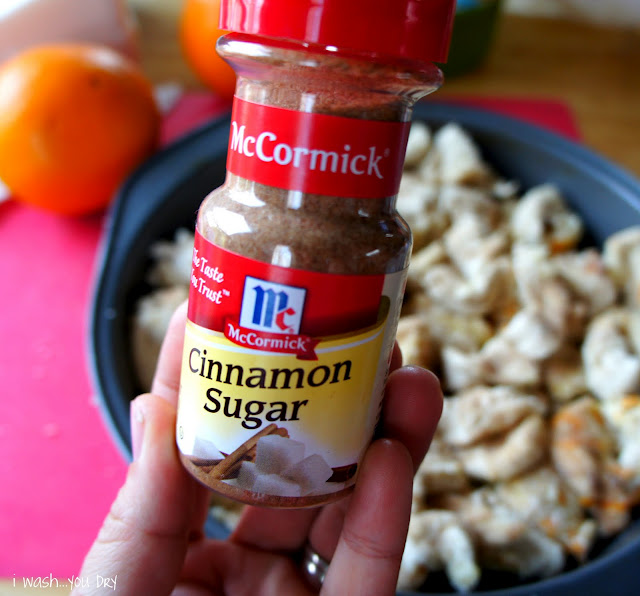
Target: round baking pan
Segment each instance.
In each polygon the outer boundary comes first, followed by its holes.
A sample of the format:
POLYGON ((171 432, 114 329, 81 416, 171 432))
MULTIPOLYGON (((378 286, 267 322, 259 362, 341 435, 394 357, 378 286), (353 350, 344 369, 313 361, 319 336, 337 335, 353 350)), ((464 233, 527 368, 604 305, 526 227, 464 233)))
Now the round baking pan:
MULTIPOLYGON (((230 121, 224 116, 207 124, 158 153, 133 174, 119 192, 109 216, 92 302, 90 328, 90 359, 93 377, 104 417, 114 439, 127 459, 131 458, 129 427, 129 403, 142 389, 137 385, 131 352, 130 323, 136 300, 150 290, 144 280, 150 265, 150 245, 161 239, 172 239, 176 229, 183 226, 193 230, 198 205, 208 192, 223 183, 230 121)), ((417 105, 413 120, 423 120, 436 128, 452 120, 465 127, 477 141, 487 161, 504 176, 519 181, 525 189, 546 181, 557 185, 570 205, 580 213, 590 234, 587 242, 598 245, 613 232, 640 222, 640 185, 635 178, 586 148, 550 132, 515 119, 476 109, 429 101, 417 105)), ((613 540, 599 542, 587 563, 548 579, 523 583, 513 576, 485 571, 476 593, 510 596, 629 595, 640 593, 640 522, 636 513, 633 523, 613 540)), ((435 594, 452 593, 444 574, 431 573, 422 593, 435 594)), ((225 537, 227 529, 211 517, 206 523, 206 532, 213 537, 225 537)))

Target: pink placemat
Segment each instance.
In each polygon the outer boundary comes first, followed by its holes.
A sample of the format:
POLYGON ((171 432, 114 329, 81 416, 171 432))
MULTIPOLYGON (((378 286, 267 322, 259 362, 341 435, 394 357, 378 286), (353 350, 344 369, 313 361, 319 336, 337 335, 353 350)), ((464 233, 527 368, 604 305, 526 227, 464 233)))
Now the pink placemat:
MULTIPOLYGON (((104 215, 75 219, 63 218, 10 201, 0 205, 0 313, 0 393, 1 397, 0 442, 3 448, 0 467, 3 489, 0 493, 0 578, 42 576, 67 577, 78 572, 80 565, 124 479, 127 465, 108 432, 95 399, 88 364, 88 311, 95 274, 96 251, 103 233, 104 215)), ((580 137, 571 111, 562 103, 552 100, 477 98, 446 98, 453 103, 481 107, 527 120, 574 138, 580 137)), ((161 142, 168 144, 177 137, 227 109, 228 105, 207 93, 196 93, 183 97, 165 119, 161 142)))

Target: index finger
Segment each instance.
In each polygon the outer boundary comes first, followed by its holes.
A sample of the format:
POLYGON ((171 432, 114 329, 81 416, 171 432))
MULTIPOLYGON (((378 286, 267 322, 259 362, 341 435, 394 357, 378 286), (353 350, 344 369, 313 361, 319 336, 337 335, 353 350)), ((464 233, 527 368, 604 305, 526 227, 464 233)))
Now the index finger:
POLYGON ((180 380, 181 364, 187 313, 187 303, 186 301, 177 308, 172 317, 161 348, 153 381, 151 392, 167 400, 177 407, 180 380))
MULTIPOLYGON (((429 371, 416 367, 404 367, 392 372, 387 382, 379 431, 381 437, 398 441, 406 448, 412 462, 414 471, 418 468, 430 444, 442 411, 443 399, 438 379, 429 371)), ((325 558, 331 560, 338 541, 349 501, 340 501, 323 508, 310 532, 310 541, 316 551, 325 558)))
POLYGON ((379 439, 372 444, 365 456, 359 478, 344 518, 344 524, 322 590, 321 595, 348 594, 352 596, 369 596, 373 594, 394 594, 409 522, 411 506, 411 481, 413 474, 412 458, 405 446, 395 439, 379 439))
MULTIPOLYGON (((162 345, 152 385, 151 393, 162 398, 171 404, 175 410, 177 408, 180 383, 181 364, 188 306, 186 301, 177 308, 172 317, 162 345)), ((203 488, 197 492, 195 511, 192 524, 194 531, 200 531, 208 515, 209 493, 203 488)))
MULTIPOLYGON (((438 380, 431 372, 415 367, 405 367, 396 370, 391 374, 387 383, 381 425, 381 436, 403 444, 415 469, 419 464, 428 448, 439 419, 442 408, 442 395, 438 380)), ((321 509, 290 511, 247 508, 233 535, 234 541, 267 549, 292 550, 301 546, 309 533, 309 539, 315 550, 325 558, 330 559, 337 544, 345 513, 349 504, 349 498, 329 504, 321 509)))

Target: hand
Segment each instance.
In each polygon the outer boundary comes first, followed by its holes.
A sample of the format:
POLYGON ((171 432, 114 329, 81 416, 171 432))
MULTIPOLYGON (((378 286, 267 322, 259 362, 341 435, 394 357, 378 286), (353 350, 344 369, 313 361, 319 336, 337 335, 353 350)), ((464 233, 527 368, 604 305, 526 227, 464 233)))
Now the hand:
MULTIPOLYGON (((131 424, 134 459, 121 489, 83 565, 80 577, 117 577, 117 594, 128 596, 173 594, 183 596, 221 595, 282 596, 305 596, 314 593, 301 574, 298 559, 306 543, 331 563, 321 591, 322 595, 383 596, 394 594, 409 521, 413 473, 426 453, 442 410, 442 397, 437 379, 427 371, 414 367, 399 368, 401 355, 395 350, 385 396, 379 439, 371 444, 363 461, 354 492, 349 497, 317 509, 282 510, 246 507, 237 528, 226 541, 206 539, 201 531, 207 515, 209 492, 186 472, 179 461, 175 440, 175 422, 186 307, 175 313, 163 345, 151 394, 141 395, 131 404, 131 424)), ((98 592, 84 588, 73 594, 94 594, 98 592)))

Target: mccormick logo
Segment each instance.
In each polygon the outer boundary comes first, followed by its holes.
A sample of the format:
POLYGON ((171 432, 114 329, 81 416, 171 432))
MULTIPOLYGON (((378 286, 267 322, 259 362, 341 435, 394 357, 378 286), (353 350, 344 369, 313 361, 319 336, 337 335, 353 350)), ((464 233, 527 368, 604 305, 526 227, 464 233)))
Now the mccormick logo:
POLYGON ((401 177, 409 128, 409 122, 375 121, 316 113, 302 112, 249 102, 235 97, 231 121, 227 167, 229 172, 243 178, 277 188, 324 195, 360 198, 382 198, 397 194, 401 177))
POLYGON ((306 289, 266 281, 262 279, 246 276, 243 293, 239 324, 227 319, 224 334, 230 341, 247 348, 281 353, 296 354, 300 359, 313 360, 317 359, 314 349, 319 341, 308 336, 299 335, 306 294, 306 289))
POLYGON ((245 281, 240 318, 240 325, 246 328, 274 333, 289 334, 299 334, 306 293, 305 289, 283 285, 248 276, 245 281))
POLYGON ((250 158, 255 158, 266 163, 272 162, 280 166, 287 166, 314 171, 347 174, 358 176, 373 176, 382 181, 384 177, 380 170, 382 157, 388 157, 390 153, 389 148, 381 152, 376 146, 368 147, 366 152, 353 154, 351 145, 344 144, 340 152, 302 146, 292 146, 288 143, 279 141, 278 137, 274 132, 268 131, 261 132, 255 136, 246 134, 246 126, 233 121, 231 125, 231 135, 230 150, 250 158))

